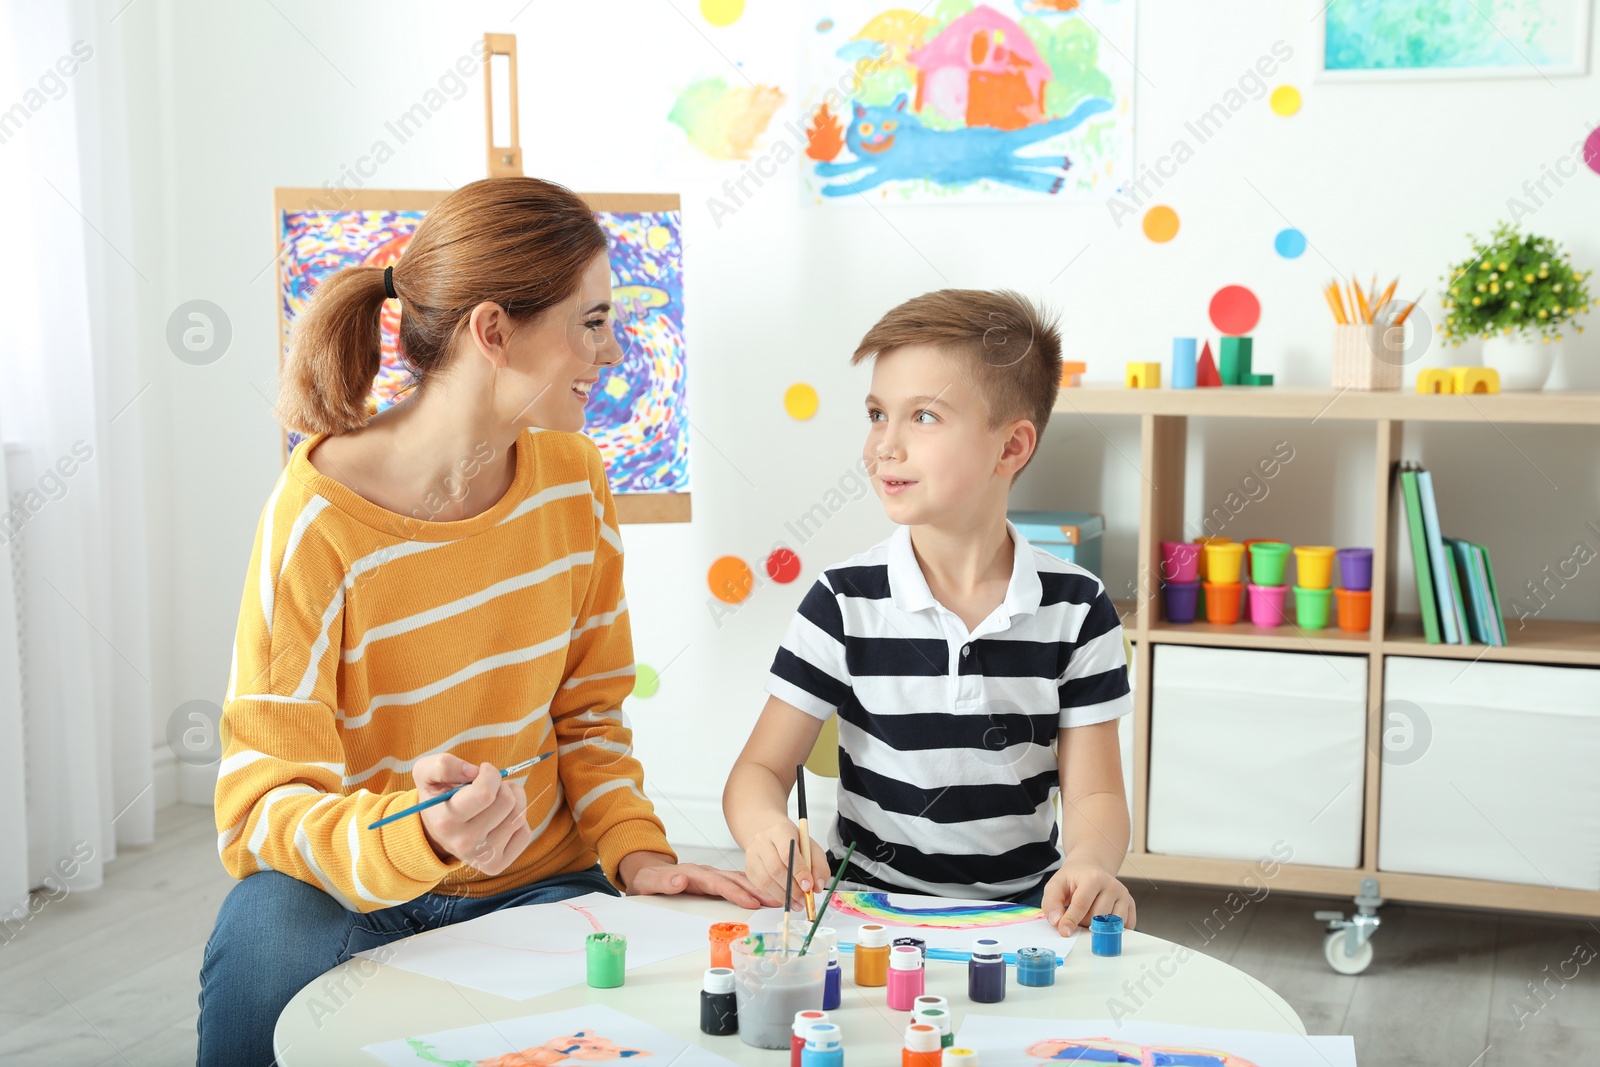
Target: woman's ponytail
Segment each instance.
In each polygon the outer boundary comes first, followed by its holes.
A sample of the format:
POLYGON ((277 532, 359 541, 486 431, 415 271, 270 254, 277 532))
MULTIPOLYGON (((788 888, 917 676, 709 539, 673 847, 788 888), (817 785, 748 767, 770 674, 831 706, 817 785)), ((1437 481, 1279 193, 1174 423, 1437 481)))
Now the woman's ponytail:
POLYGON ((281 380, 278 413, 284 427, 305 434, 324 432, 334 436, 362 427, 369 417, 368 397, 381 366, 381 310, 386 297, 383 267, 356 267, 339 271, 318 284, 308 309, 295 321, 281 380))

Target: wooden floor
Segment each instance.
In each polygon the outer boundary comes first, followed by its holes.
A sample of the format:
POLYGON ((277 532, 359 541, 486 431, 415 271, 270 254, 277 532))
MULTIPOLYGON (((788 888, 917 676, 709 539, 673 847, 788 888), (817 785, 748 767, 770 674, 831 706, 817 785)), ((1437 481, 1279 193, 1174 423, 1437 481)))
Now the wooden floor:
MULTIPOLYGON (((1600 929, 1580 921, 1505 917, 1424 907, 1385 906, 1371 969, 1356 978, 1333 974, 1321 957, 1322 927, 1310 917, 1316 907, 1347 908, 1347 902, 1273 893, 1228 912, 1225 890, 1134 884, 1141 929, 1208 953, 1257 977, 1287 999, 1312 1033, 1353 1033, 1362 1067, 1404 1065, 1552 1067, 1600 1063, 1600 929)), ((108 870, 104 889, 73 894, 45 906, 9 944, 0 944, 0 1062, 9 1066, 192 1064, 199 962, 218 907, 233 883, 219 865, 209 810, 179 805, 158 814, 158 845, 125 851, 108 870)), ((1144 1004, 1124 1002, 1135 1018, 1159 1015, 1159 990, 1144 1004)), ((710 852, 685 859, 719 862, 710 852)))

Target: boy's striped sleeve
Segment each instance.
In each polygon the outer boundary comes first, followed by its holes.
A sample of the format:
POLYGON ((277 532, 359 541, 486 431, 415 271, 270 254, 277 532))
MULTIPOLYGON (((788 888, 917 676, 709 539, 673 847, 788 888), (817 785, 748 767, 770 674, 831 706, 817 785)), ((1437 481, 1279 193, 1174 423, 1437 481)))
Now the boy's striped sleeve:
POLYGON ((809 589, 792 620, 775 656, 766 685, 766 692, 799 709, 824 721, 847 700, 850 687, 842 612, 835 593, 825 573, 809 589))
POLYGON ((1116 608, 1101 583, 1085 613, 1079 618, 1076 633, 1070 635, 1071 651, 1067 667, 1058 681, 1060 713, 1059 728, 1090 725, 1114 719, 1133 710, 1123 631, 1116 608))
POLYGON ((409 901, 431 889, 461 863, 441 861, 424 835, 420 818, 406 818, 374 831, 366 825, 418 801, 415 788, 381 795, 362 790, 346 795, 344 755, 337 720, 336 680, 345 589, 343 564, 331 546, 315 535, 314 516, 327 502, 312 494, 293 501, 287 471, 264 508, 247 573, 221 725, 223 751, 214 798, 219 852, 227 872, 239 879, 262 870, 276 870, 321 888, 350 911, 367 912, 409 901))

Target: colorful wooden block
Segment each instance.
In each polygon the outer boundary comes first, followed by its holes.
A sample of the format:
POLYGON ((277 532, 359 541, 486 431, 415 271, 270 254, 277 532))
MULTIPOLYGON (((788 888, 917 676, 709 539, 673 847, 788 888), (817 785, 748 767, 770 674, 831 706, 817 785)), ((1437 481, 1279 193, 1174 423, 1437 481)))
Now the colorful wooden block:
POLYGON ((1180 337, 1173 339, 1171 387, 1177 389, 1196 388, 1197 339, 1180 337))
POLYGON ((1060 380, 1060 387, 1065 388, 1079 387, 1082 383, 1082 376, 1086 371, 1086 363, 1081 361, 1063 361, 1060 380))
POLYGON ((1247 377, 1241 384, 1257 386, 1272 386, 1274 379, 1274 374, 1251 373, 1247 377))
POLYGON ((1500 388, 1498 372, 1493 368, 1464 366, 1449 368, 1453 390, 1456 394, 1499 394, 1500 388))
POLYGON ((1209 346, 1209 341, 1204 343, 1200 358, 1197 364, 1196 375, 1196 383, 1198 387, 1220 387, 1223 383, 1218 371, 1209 346))
POLYGON ((1125 383, 1128 388, 1145 388, 1152 389, 1159 388, 1161 384, 1160 364, 1156 362, 1128 362, 1126 366, 1125 383))
POLYGON ((1222 385, 1239 385, 1250 384, 1246 378, 1251 374, 1252 338, 1240 336, 1225 336, 1221 338, 1220 357, 1220 370, 1222 385))
POLYGON ((1425 368, 1419 371, 1416 383, 1416 392, 1423 395, 1434 394, 1449 394, 1455 391, 1454 381, 1450 370, 1446 368, 1425 368))

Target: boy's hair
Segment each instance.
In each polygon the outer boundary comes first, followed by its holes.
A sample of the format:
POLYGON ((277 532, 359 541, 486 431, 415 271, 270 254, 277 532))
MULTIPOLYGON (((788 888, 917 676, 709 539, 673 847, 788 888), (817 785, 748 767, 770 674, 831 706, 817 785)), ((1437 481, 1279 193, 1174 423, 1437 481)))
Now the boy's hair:
POLYGON ((851 358, 851 366, 913 344, 936 346, 963 360, 988 409, 988 428, 992 430, 1016 418, 1028 419, 1042 438, 1059 390, 1062 361, 1057 320, 1014 291, 944 289, 920 295, 891 309, 866 333, 851 358))

